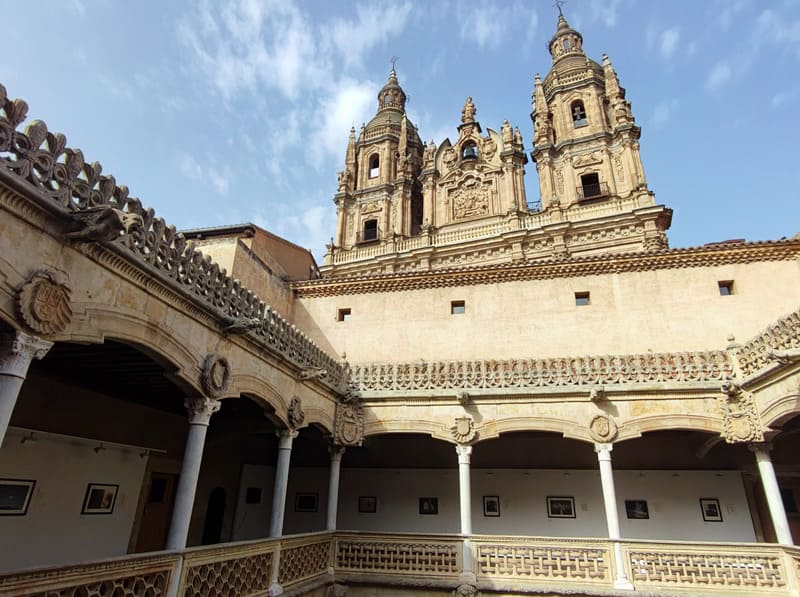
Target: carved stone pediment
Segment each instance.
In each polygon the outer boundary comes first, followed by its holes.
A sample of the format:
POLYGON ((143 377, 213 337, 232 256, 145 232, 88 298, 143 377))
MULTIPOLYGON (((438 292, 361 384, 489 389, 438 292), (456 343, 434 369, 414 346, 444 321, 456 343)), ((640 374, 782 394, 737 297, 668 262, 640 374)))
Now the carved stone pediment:
POLYGON ((71 289, 67 286, 65 277, 58 273, 45 270, 39 270, 30 275, 28 279, 18 289, 16 299, 18 313, 23 322, 33 331, 39 334, 48 335, 59 333, 65 329, 72 319, 72 311, 70 303, 71 289))

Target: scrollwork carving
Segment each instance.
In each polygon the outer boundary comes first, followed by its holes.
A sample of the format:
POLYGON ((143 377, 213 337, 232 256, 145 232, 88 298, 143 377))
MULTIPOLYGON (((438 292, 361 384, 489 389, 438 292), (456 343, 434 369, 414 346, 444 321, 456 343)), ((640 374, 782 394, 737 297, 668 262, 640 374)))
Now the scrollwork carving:
POLYGON ((209 354, 204 361, 201 373, 200 381, 203 388, 208 396, 215 398, 221 395, 227 390, 230 379, 230 368, 227 359, 217 354, 209 354))
POLYGON ((71 289, 67 286, 65 277, 58 273, 46 270, 40 270, 31 274, 17 291, 16 302, 18 313, 23 322, 34 332, 45 335, 50 335, 62 332, 72 319, 71 298, 71 289))

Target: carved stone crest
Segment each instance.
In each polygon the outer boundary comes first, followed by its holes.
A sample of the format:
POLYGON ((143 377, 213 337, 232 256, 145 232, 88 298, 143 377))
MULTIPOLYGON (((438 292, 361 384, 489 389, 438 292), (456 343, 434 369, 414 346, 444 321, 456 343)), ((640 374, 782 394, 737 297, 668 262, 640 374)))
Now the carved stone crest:
POLYGON ((206 393, 210 397, 218 397, 226 391, 230 380, 230 368, 227 359, 217 354, 209 354, 206 358, 203 365, 200 378, 201 384, 206 393))
POLYGON ((299 398, 295 396, 291 400, 288 409, 288 419, 290 426, 294 429, 298 429, 304 421, 305 415, 299 398))
POLYGON ((338 403, 336 409, 334 428, 334 444, 344 446, 359 446, 362 444, 364 435, 364 420, 363 409, 358 403, 338 403))
POLYGON ((589 424, 589 431, 592 439, 599 443, 609 443, 613 441, 617 434, 617 425, 613 419, 604 415, 597 415, 592 418, 589 424))
POLYGON ((489 198, 486 189, 481 188, 479 181, 474 178, 453 193, 453 215, 454 219, 463 219, 485 215, 489 213, 489 198))
POLYGON ((32 331, 45 335, 62 332, 72 319, 72 312, 70 304, 70 297, 71 291, 60 274, 46 270, 41 270, 33 273, 18 290, 16 299, 18 311, 21 318, 32 331))
POLYGON ((497 150, 497 145, 493 139, 489 138, 484 141, 483 147, 483 153, 484 157, 488 160, 492 158, 497 150))
POLYGON ((723 414, 723 430, 721 434, 727 443, 752 442, 760 442, 764 440, 763 433, 752 395, 744 390, 736 383, 728 381, 721 385, 722 396, 718 401, 723 414))
POLYGON ((450 428, 452 436, 457 443, 463 444, 472 441, 476 435, 476 431, 473 419, 469 416, 464 416, 460 417, 455 417, 455 423, 450 428))

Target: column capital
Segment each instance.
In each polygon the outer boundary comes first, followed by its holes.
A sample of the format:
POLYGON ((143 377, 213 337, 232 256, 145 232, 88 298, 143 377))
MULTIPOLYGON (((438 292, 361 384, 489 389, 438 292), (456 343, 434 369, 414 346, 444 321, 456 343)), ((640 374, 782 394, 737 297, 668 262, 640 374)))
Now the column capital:
POLYGON ((772 451, 774 445, 770 442, 753 442, 748 444, 748 449, 752 452, 756 454, 767 454, 772 451))
POLYGON ((613 443, 594 443, 594 450, 598 455, 598 460, 611 460, 611 453, 613 449, 613 443))
POLYGON ((186 398, 184 404, 188 412, 189 421, 191 425, 201 425, 208 426, 210 421, 211 416, 219 410, 221 406, 221 401, 204 397, 198 397, 196 398, 186 398))
POLYGON ((30 364, 33 359, 42 359, 53 346, 53 342, 47 341, 20 331, 0 333, 0 375, 12 376, 25 379, 30 364))
POLYGON ((469 464, 471 459, 472 446, 459 444, 455 446, 458 457, 459 463, 469 464))
POLYGON ((346 449, 345 447, 337 444, 330 443, 328 446, 328 450, 332 461, 340 461, 346 449))
POLYGON ((293 440, 299 435, 298 431, 291 429, 280 429, 275 432, 277 437, 279 438, 279 449, 284 450, 290 450, 292 445, 293 440))

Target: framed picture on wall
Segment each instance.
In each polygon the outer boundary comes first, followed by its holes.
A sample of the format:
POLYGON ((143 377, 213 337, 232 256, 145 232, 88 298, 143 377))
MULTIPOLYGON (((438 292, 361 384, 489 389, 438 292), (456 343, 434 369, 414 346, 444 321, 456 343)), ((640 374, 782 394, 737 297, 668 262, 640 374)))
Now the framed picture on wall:
POLYGON ((113 484, 108 484, 88 483, 87 490, 84 499, 81 514, 92 515, 112 514, 114 509, 117 493, 119 485, 113 484))
POLYGON ((483 496, 483 513, 485 517, 500 517, 500 509, 499 496, 483 496))
POLYGON ((549 518, 576 518, 574 502, 574 498, 569 496, 549 496, 546 498, 547 502, 547 512, 549 518))
POLYGON ((719 500, 716 498, 700 498, 701 511, 704 521, 715 522, 722 522, 723 520, 719 500))
POLYGON ((319 506, 319 493, 297 493, 295 497, 295 512, 318 512, 319 506))
POLYGON ((35 484, 35 480, 0 479, 0 515, 26 515, 35 484))
POLYGON ((358 513, 377 513, 377 496, 358 496, 358 513))
POLYGON ((625 500, 625 508, 627 519, 649 519, 649 512, 648 505, 646 500, 625 500))
POLYGON ((419 497, 419 514, 424 515, 438 515, 438 497, 419 497))

